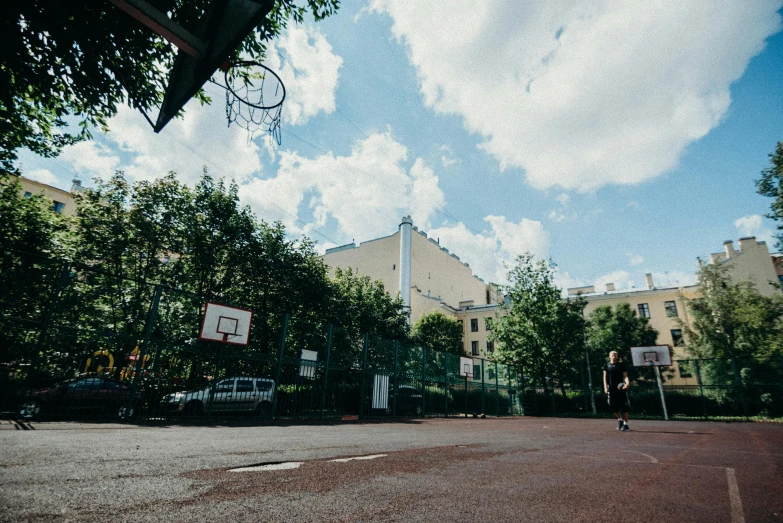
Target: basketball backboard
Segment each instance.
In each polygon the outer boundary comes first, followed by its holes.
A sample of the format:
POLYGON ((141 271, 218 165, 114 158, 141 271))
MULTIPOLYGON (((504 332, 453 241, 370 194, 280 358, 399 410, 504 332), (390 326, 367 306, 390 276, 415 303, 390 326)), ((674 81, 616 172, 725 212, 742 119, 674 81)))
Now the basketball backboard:
POLYGON ((178 53, 173 66, 158 117, 155 123, 148 119, 158 134, 167 124, 230 57, 248 35, 258 27, 274 6, 276 0, 213 0, 210 6, 195 27, 182 27, 144 0, 111 0, 113 4, 178 47, 178 53))
POLYGON ((247 345, 249 341, 249 336, 253 313, 251 311, 207 302, 200 334, 200 339, 240 345, 247 345))
POLYGON ((469 378, 473 378, 473 359, 468 357, 460 357, 460 376, 469 378))
POLYGON ((672 364, 671 359, 670 346, 664 345, 660 346, 631 347, 631 352, 633 364, 635 366, 669 366, 672 364))

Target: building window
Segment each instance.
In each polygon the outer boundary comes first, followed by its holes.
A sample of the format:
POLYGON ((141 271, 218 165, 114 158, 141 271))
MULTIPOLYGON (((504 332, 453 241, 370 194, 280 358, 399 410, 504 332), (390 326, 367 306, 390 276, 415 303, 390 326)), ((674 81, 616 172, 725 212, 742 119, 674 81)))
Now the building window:
POLYGON ((32 193, 28 191, 27 191, 24 193, 24 197, 27 198, 31 197, 32 195, 32 193))
POLYGON ((494 352, 494 341, 487 341, 487 345, 486 348, 487 352, 494 352))
POLYGON ((495 372, 493 368, 489 368, 491 369, 488 369, 488 379, 490 380, 494 380, 495 378, 495 372))
POLYGON ((678 316, 676 304, 674 301, 667 301, 664 303, 667 317, 676 317, 678 316))
POLYGON ((643 318, 650 318, 650 312, 649 305, 646 303, 640 303, 639 305, 638 303, 638 308, 639 316, 643 318))
POLYGON ((53 206, 52 208, 54 212, 59 214, 63 211, 65 204, 61 202, 55 201, 53 201, 53 206))
POLYGON ((474 365, 473 368, 473 379, 480 379, 481 375, 481 366, 479 365, 474 365))
POLYGON ((396 270, 396 264, 393 264, 393 271, 396 270))
POLYGON ((471 324, 471 332, 477 332, 479 331, 478 324, 478 319, 476 318, 474 318, 470 320, 471 324))
POLYGON ((673 329, 670 331, 671 333, 673 344, 675 346, 681 346, 682 344, 682 337, 683 339, 682 330, 680 329, 673 329))
POLYGON ((487 331, 491 331, 492 329, 492 324, 493 318, 489 317, 487 318, 485 318, 485 328, 487 331))
POLYGON ((691 362, 687 361, 679 361, 677 362, 679 373, 680 378, 691 378, 692 376, 691 366, 691 362))
POLYGON ((476 356, 479 355, 479 348, 478 341, 472 341, 471 344, 471 351, 472 355, 476 356))

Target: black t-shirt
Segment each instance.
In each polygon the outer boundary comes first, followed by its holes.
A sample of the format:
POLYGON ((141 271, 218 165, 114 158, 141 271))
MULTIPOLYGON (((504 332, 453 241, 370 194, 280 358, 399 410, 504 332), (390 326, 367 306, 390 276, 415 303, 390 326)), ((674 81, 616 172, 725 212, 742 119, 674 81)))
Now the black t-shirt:
POLYGON ((619 361, 617 364, 607 363, 604 368, 606 375, 607 384, 610 390, 614 390, 620 383, 624 382, 624 374, 626 371, 625 365, 619 361))

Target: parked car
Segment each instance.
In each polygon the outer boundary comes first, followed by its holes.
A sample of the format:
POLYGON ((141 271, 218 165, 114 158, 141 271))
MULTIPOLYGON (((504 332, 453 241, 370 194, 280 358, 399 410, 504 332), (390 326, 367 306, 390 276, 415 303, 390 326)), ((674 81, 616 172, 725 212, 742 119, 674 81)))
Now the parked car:
POLYGON ((141 395, 133 393, 131 387, 122 382, 113 379, 94 377, 86 377, 58 384, 50 388, 29 391, 23 395, 19 408, 19 416, 25 419, 32 419, 43 414, 78 416, 79 415, 105 415, 114 416, 123 420, 133 417, 141 405, 141 395))
POLYGON ((219 380, 201 390, 177 392, 164 396, 160 404, 163 413, 172 414, 180 413, 192 416, 208 413, 230 413, 253 412, 261 416, 271 415, 276 383, 272 379, 249 377, 232 377, 219 380))
POLYGON ((396 410, 394 409, 395 393, 394 385, 389 385, 388 397, 386 403, 386 408, 374 408, 370 411, 376 415, 392 415, 395 411, 397 416, 410 416, 419 417, 423 415, 422 395, 419 389, 411 385, 401 385, 397 388, 396 399, 396 410))

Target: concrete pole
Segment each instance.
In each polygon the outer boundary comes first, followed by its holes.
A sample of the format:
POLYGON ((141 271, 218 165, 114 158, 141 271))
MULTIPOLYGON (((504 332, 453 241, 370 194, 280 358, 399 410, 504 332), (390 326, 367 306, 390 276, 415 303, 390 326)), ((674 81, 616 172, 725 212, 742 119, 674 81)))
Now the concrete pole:
POLYGON ((411 297, 411 251, 412 221, 410 216, 403 217, 399 227, 400 233, 400 282, 399 286, 400 290, 400 295, 403 301, 405 311, 408 315, 408 321, 410 325, 411 297))

